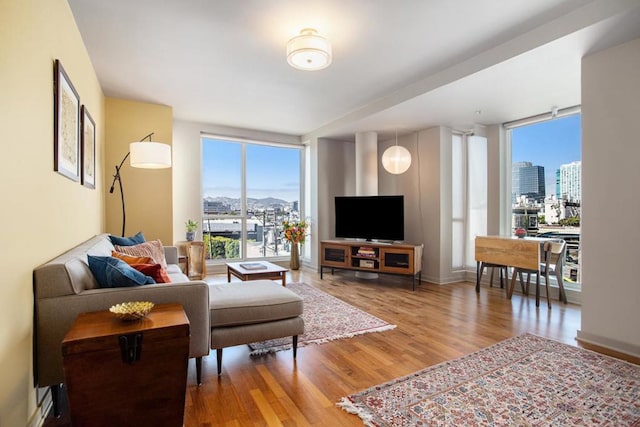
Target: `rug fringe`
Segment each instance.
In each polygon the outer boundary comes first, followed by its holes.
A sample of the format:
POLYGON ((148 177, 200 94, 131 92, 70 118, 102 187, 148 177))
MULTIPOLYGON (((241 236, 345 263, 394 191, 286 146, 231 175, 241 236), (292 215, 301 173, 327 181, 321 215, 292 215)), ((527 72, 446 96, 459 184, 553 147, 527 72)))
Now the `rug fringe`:
MULTIPOLYGON (((322 344, 341 339, 350 338, 369 333, 382 332, 395 329, 397 325, 390 324, 383 326, 354 332, 325 338, 306 341, 298 343, 298 348, 306 346, 310 344, 322 344)), ((267 354, 290 349, 292 348, 292 344, 286 344, 288 345, 252 350, 250 351, 249 355, 253 357, 261 356, 267 354)))
POLYGON ((381 327, 358 331, 354 332, 326 338, 307 341, 303 344, 320 344, 329 342, 341 339, 350 338, 368 333, 372 333, 381 332, 394 329, 397 325, 386 325, 381 327))
POLYGON ((362 408, 355 405, 352 400, 347 397, 342 397, 340 401, 336 403, 336 406, 349 413, 354 414, 361 418, 366 427, 375 427, 375 424, 373 424, 373 416, 366 408, 362 408))

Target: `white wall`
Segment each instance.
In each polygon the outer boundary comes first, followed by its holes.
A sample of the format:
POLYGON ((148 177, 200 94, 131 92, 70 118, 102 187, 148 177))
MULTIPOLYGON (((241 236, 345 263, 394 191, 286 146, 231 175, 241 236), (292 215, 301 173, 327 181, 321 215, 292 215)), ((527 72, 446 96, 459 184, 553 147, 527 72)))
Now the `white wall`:
POLYGON ((582 107, 583 141, 582 156, 583 174, 582 263, 583 267, 582 324, 578 335, 580 339, 640 356, 640 288, 637 268, 640 239, 640 200, 637 189, 640 178, 640 140, 637 123, 640 113, 640 38, 585 57, 582 63, 582 107))
MULTIPOLYGON (((501 223, 510 230, 510 226, 507 220, 511 216, 505 216, 503 206, 505 205, 506 191, 506 169, 511 162, 507 160, 507 154, 505 151, 505 133, 501 125, 491 125, 486 128, 487 146, 487 235, 498 235, 503 234, 501 228, 501 223)), ((509 203, 507 213, 510 209, 510 201, 509 203)))
POLYGON ((402 181, 400 185, 405 196, 405 228, 406 240, 415 243, 424 243, 422 279, 439 284, 441 273, 441 203, 441 152, 442 146, 440 126, 417 132, 417 142, 412 146, 405 146, 410 150, 412 157, 412 164, 408 171, 401 175, 402 181))
MULTIPOLYGON (((355 144, 351 142, 346 142, 327 139, 320 139, 318 143, 317 156, 318 179, 317 184, 317 202, 318 206, 316 222, 318 227, 318 237, 315 241, 315 246, 319 247, 319 241, 335 238, 335 213, 334 196, 356 195, 355 154, 355 144)), ((319 256, 316 261, 319 266, 319 256)))

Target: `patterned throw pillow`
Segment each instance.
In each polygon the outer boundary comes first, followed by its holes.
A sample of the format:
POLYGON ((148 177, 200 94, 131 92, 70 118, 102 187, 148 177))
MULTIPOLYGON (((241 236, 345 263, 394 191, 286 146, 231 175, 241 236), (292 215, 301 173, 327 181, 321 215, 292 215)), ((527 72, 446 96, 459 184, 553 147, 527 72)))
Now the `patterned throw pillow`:
POLYGON ((141 264, 153 264, 153 259, 150 257, 141 257, 133 256, 122 253, 117 252, 113 250, 111 256, 115 258, 120 259, 130 265, 141 264))
POLYGON ((143 243, 146 241, 142 233, 143 232, 139 232, 135 235, 130 237, 121 237, 117 236, 109 235, 110 240, 113 245, 126 246, 130 246, 143 243))
POLYGON ((167 264, 165 259, 163 246, 160 240, 153 240, 141 244, 130 246, 123 246, 115 245, 115 251, 128 255, 138 257, 148 257, 152 258, 154 264, 161 264, 163 268, 167 269, 167 264))
POLYGON ((123 261, 112 257, 101 257, 88 255, 88 261, 89 267, 99 284, 100 288, 130 287, 156 283, 154 279, 138 271, 127 264, 123 261))
POLYGON ((171 283, 171 280, 167 272, 160 264, 154 264, 148 263, 144 264, 134 264, 130 266, 145 275, 150 277, 154 279, 156 283, 171 283))

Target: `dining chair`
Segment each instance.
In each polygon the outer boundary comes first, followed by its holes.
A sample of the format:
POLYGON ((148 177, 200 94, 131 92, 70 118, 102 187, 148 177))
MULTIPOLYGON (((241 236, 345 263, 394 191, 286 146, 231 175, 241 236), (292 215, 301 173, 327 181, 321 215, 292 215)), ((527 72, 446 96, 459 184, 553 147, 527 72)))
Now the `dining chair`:
POLYGON ((544 262, 541 262, 540 267, 540 274, 545 276, 546 289, 549 308, 551 307, 549 292, 549 279, 551 274, 555 275, 559 291, 559 298, 563 303, 567 304, 567 299, 563 281, 563 268, 566 255, 566 243, 564 240, 545 242, 545 247, 544 251, 545 257, 544 262))
POLYGON ((540 278, 543 277, 545 281, 546 295, 549 309, 551 308, 550 289, 550 276, 555 275, 559 290, 559 300, 566 304, 567 300, 563 282, 563 267, 566 254, 566 242, 560 239, 556 241, 547 241, 543 243, 542 254, 538 271, 530 270, 520 270, 521 273, 527 273, 526 289, 525 294, 528 294, 531 276, 531 274, 536 274, 536 306, 539 307, 539 294, 540 278))

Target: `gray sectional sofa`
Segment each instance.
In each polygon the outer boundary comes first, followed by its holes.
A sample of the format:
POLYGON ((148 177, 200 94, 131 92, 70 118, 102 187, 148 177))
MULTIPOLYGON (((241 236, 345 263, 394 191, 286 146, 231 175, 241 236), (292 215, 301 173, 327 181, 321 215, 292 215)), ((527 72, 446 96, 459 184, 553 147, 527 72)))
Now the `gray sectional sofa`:
POLYGON ((205 281, 190 281, 179 269, 177 247, 165 247, 165 256, 168 266, 167 270, 172 282, 131 287, 113 288, 100 288, 88 266, 87 255, 102 256, 109 256, 114 248, 106 233, 92 238, 33 270, 34 299, 34 375, 35 385, 42 387, 50 386, 54 403, 54 412, 59 413, 57 402, 57 393, 64 378, 61 345, 62 340, 79 313, 106 310, 115 304, 127 301, 150 301, 156 303, 181 303, 190 322, 190 358, 196 358, 197 382, 201 383, 201 357, 209 354, 210 344, 210 326, 209 287, 205 281))

